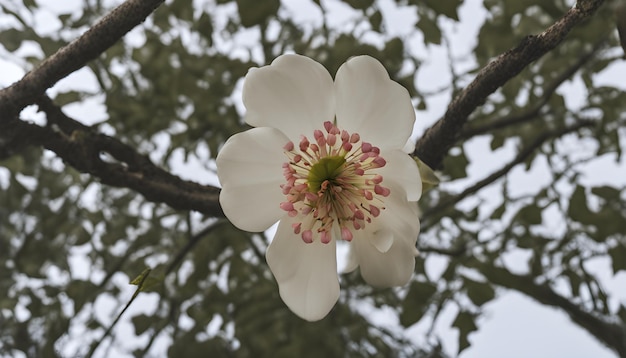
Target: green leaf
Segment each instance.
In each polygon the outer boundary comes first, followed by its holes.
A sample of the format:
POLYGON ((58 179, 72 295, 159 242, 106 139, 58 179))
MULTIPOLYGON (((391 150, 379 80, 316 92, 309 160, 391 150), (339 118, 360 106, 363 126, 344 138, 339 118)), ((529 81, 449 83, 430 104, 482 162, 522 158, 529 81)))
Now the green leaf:
POLYGON ((423 186, 423 192, 431 189, 439 184, 440 180, 436 174, 429 166, 423 163, 418 157, 414 156, 412 157, 417 164, 422 182, 423 186))
POLYGON ((138 276, 131 280, 130 279, 130 284, 133 285, 137 286, 141 286, 152 270, 151 268, 147 268, 141 272, 138 276))
POLYGON ((74 301, 74 308, 76 312, 79 312, 82 308, 92 297, 93 292, 97 289, 95 285, 90 281, 78 280, 72 280, 67 286, 65 290, 66 294, 74 301))
POLYGON ((438 14, 444 15, 452 19, 457 21, 459 20, 457 10, 458 6, 462 3, 462 0, 424 0, 424 3, 438 14))
POLYGON ((61 14, 58 16, 59 20, 64 24, 62 25, 67 25, 68 20, 71 19, 71 18, 73 14, 72 13, 69 13, 65 14, 61 14))
POLYGON ((443 163, 444 173, 450 176, 450 179, 459 179, 467 177, 466 169, 469 163, 466 157, 464 152, 459 153, 461 154, 453 155, 451 154, 445 157, 443 163))
POLYGON ((538 225, 542 223, 542 210, 538 206, 534 204, 530 204, 519 211, 517 215, 517 219, 523 223, 529 225, 538 225))
POLYGON ((194 23, 195 28, 202 37, 206 39, 209 46, 212 46, 213 42, 212 37, 213 31, 213 27, 212 18, 208 14, 203 12, 199 19, 194 23))
POLYGON ((615 274, 622 270, 626 270, 626 245, 619 243, 614 247, 610 248, 608 251, 609 256, 611 257, 613 270, 615 274))
POLYGON ((250 27, 261 24, 266 21, 270 17, 276 15, 280 4, 280 0, 236 0, 241 23, 245 27, 250 27))
POLYGON ((24 158, 21 156, 12 156, 14 157, 9 157, 0 161, 0 167, 3 167, 9 170, 10 172, 15 173, 21 173, 24 169, 25 165, 24 158))
POLYGON ((136 335, 140 335, 150 328, 154 319, 153 317, 145 315, 146 314, 139 314, 139 315, 132 317, 132 321, 135 328, 135 333, 136 335))
POLYGON ((595 195, 600 197, 608 201, 614 200, 620 198, 620 190, 610 186, 601 186, 599 187, 595 187, 591 189, 591 192, 595 195))
POLYGON ((469 312, 465 311, 460 311, 457 316, 452 325, 454 327, 459 328, 459 349, 458 353, 460 353, 471 345, 468 339, 468 335, 472 332, 478 329, 475 323, 475 319, 474 315, 469 312))
POLYGON ((370 7, 374 2, 374 0, 342 0, 346 3, 349 4, 352 8, 360 10, 364 10, 370 7))
POLYGON ((420 100, 416 108, 418 109, 416 110, 420 110, 422 111, 427 109, 427 105, 425 101, 421 100, 420 100))
POLYGON ((431 298, 437 291, 436 284, 429 282, 414 281, 411 285, 406 297, 402 303, 402 312, 400 315, 400 322, 403 326, 407 327, 419 321, 427 310, 428 304, 431 298))
POLYGON ((381 32, 382 16, 381 12, 380 11, 376 11, 371 15, 369 17, 369 21, 372 27, 372 29, 378 32, 381 32))
POLYGON ((539 237, 532 235, 528 233, 518 236, 516 239, 518 247, 524 249, 536 249, 546 245, 547 241, 539 237))
POLYGON ((417 22, 416 27, 422 31, 424 39, 424 43, 427 44, 431 43, 434 44, 441 44, 441 35, 442 37, 441 31, 438 26, 435 19, 431 19, 427 17, 423 17, 417 22))
POLYGON ((12 52, 16 51, 21 45, 22 41, 24 37, 23 31, 13 28, 3 29, 0 33, 0 43, 7 51, 12 52))
POLYGON ((568 215, 574 220, 580 222, 584 224, 588 224, 593 222, 593 213, 589 209, 587 205, 587 201, 586 196, 585 189, 582 185, 577 185, 575 190, 570 199, 568 210, 568 215))
POLYGON ((492 151, 493 151, 503 146, 506 138, 504 136, 500 135, 496 135, 494 134, 490 143, 490 147, 492 151))
POLYGON ((474 281, 468 278, 464 278, 467 294, 470 299, 475 305, 480 306, 494 299, 495 297, 495 291, 493 287, 488 283, 474 281))
POLYGON ((506 206, 504 202, 494 210, 489 218, 497 220, 500 219, 506 210, 506 206))
POLYGON ((153 269, 147 268, 136 277, 132 280, 130 282, 131 285, 135 285, 139 286, 138 289, 142 292, 146 292, 155 291, 157 287, 159 287, 163 282, 165 278, 161 275, 151 275, 153 269))
POLYGON ((63 106, 67 104, 80 101, 82 97, 81 93, 76 91, 71 91, 67 92, 59 93, 54 99, 55 104, 60 105, 58 106, 63 106))
POLYGON ((193 21, 193 7, 188 5, 190 4, 185 1, 174 1, 170 6, 170 10, 172 14, 173 14, 180 19, 188 22, 193 21))

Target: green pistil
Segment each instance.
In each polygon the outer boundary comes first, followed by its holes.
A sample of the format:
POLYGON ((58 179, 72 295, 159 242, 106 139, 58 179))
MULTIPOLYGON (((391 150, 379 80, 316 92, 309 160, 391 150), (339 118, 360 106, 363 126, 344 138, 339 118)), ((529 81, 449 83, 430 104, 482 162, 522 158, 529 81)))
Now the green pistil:
POLYGON ((307 180, 309 192, 316 193, 320 191, 322 183, 327 180, 331 182, 341 174, 346 161, 343 156, 331 156, 322 158, 310 168, 307 180))

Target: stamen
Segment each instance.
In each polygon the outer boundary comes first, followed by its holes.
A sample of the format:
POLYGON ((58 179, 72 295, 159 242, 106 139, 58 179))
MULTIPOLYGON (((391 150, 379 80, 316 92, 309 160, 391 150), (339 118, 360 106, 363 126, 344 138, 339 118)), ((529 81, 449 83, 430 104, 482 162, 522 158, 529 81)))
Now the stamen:
POLYGON ((331 235, 326 231, 322 231, 320 234, 320 239, 322 243, 327 244, 329 243, 331 239, 331 235))
POLYGON ((294 228, 294 233, 297 234, 299 234, 301 229, 302 223, 295 223, 293 224, 292 225, 293 230, 294 228))
POLYGON ((379 148, 362 141, 358 133, 351 133, 340 129, 329 120, 323 123, 324 131, 318 129, 313 132, 314 144, 305 136, 301 136, 297 149, 293 142, 289 142, 283 147, 289 160, 283 164, 283 172, 286 182, 280 186, 286 200, 279 207, 297 220, 292 226, 294 234, 299 235, 305 243, 311 243, 317 239, 326 244, 332 240, 333 226, 339 225, 340 238, 347 241, 353 240, 356 231, 363 229, 379 216, 384 207, 384 198, 390 195, 391 190, 382 185, 383 177, 379 174, 370 171, 387 165, 385 159, 381 157, 379 148))
POLYGON ((313 238, 312 231, 310 230, 304 230, 306 231, 302 232, 302 238, 305 243, 311 243, 313 242, 313 238))
POLYGON ((353 235, 351 231, 346 227, 342 227, 341 230, 341 235, 343 240, 350 241, 353 239, 353 235))

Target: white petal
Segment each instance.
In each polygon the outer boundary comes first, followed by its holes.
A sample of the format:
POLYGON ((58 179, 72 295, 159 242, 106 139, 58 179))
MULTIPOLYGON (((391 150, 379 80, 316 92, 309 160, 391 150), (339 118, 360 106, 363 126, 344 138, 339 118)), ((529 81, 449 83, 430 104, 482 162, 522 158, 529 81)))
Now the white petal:
POLYGON ((270 128, 254 128, 245 132, 236 134, 227 140, 217 156, 217 172, 222 188, 220 195, 220 203, 227 217, 234 225, 243 230, 256 232, 265 230, 277 221, 285 212, 278 206, 286 199, 281 190, 280 184, 285 182, 282 165, 287 159, 283 152, 282 146, 289 141, 280 131, 270 128))
POLYGON ((409 138, 406 143, 404 147, 403 146, 402 151, 408 154, 410 154, 414 152, 416 147, 416 143, 413 139, 409 138))
POLYGON ((402 195, 399 187, 393 184, 389 186, 391 193, 384 201, 385 210, 382 210, 378 220, 374 223, 380 227, 392 231, 394 236, 394 240, 401 239, 406 241, 414 248, 420 229, 419 212, 417 202, 407 200, 406 196, 402 195))
POLYGON ((278 57, 268 66, 250 70, 245 78, 243 92, 243 101, 247 111, 245 118, 246 122, 252 126, 259 127, 272 127, 280 130, 294 141, 299 140, 300 135, 312 136, 314 129, 321 129, 324 121, 332 121, 334 117, 335 102, 333 81, 327 70, 320 64, 304 56, 290 54, 278 57))
POLYGON ((405 285, 410 279, 414 271, 415 263, 414 250, 405 240, 395 239, 388 252, 382 253, 371 244, 370 240, 355 240, 353 242, 355 253, 358 257, 361 275, 368 284, 377 287, 392 287, 405 285))
POLYGON ((338 125, 350 132, 356 132, 360 134, 361 138, 382 149, 403 149, 412 131, 415 120, 415 114, 408 91, 399 84, 391 80, 382 64, 372 57, 366 56, 359 56, 351 59, 341 66, 337 73, 335 81, 338 125))
POLYGON ((335 239, 328 244, 324 244, 317 240, 309 244, 304 243, 300 236, 293 233, 292 224, 295 220, 286 216, 280 222, 276 234, 267 251, 266 256, 268 264, 278 283, 281 298, 292 311, 303 319, 310 321, 316 321, 325 317, 335 304, 339 296, 339 284, 337 271, 336 250, 335 239))
POLYGON ((383 185, 385 185, 391 181, 402 187, 405 191, 409 201, 416 201, 420 199, 422 192, 422 182, 417 163, 407 154, 400 150, 382 151, 381 155, 386 161, 386 165, 378 170, 383 177, 383 185))
POLYGON ((377 231, 370 239, 371 244, 381 253, 386 253, 391 247, 394 241, 394 237, 392 231, 384 228, 377 231))
POLYGON ((419 231, 419 222, 416 203, 407 201, 405 196, 397 193, 399 188, 392 187, 390 196, 384 199, 386 209, 382 211, 380 216, 370 227, 366 226, 365 231, 352 241, 353 246, 362 275, 366 282, 374 286, 383 287, 401 286, 409 281, 413 273, 415 265, 415 245, 419 231), (387 251, 381 251, 376 243, 382 240, 380 236, 385 236, 392 235, 392 243, 387 251))

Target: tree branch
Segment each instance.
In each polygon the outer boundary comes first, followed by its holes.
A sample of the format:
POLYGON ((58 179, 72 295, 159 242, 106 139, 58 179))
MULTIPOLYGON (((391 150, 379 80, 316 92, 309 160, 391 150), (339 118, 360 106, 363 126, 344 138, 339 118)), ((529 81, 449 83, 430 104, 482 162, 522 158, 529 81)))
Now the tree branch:
POLYGON ((606 39, 601 40, 594 47, 591 51, 580 57, 569 67, 561 73, 552 81, 548 85, 544 90, 542 96, 528 108, 522 112, 479 126, 465 128, 460 135, 459 140, 468 139, 474 136, 487 133, 513 125, 519 124, 537 118, 541 110, 549 101, 552 96, 560 86, 564 82, 572 76, 590 60, 591 60, 606 41, 606 39))
POLYGON ((68 75, 84 66, 87 62, 95 58, 112 46, 128 32, 147 18, 164 0, 127 0, 107 15, 90 29, 78 38, 59 50, 53 55, 42 62, 40 66, 26 74, 21 80, 4 89, 0 90, 0 112, 2 116, 0 120, 5 120, 4 116, 13 118, 26 106, 32 103, 57 82, 68 75))
POLYGON ((535 278, 531 276, 513 274, 504 268, 473 260, 469 266, 477 268, 485 277, 491 283, 520 292, 534 299, 542 304, 559 308, 564 310, 574 322, 583 328, 622 357, 626 357, 626 332, 623 327, 615 323, 612 323, 600 317, 586 311, 566 298, 558 294, 547 284, 540 285, 535 282, 535 278))
POLYGON ((430 167, 434 169, 440 168, 443 158, 451 147, 459 138, 461 131, 469 116, 476 108, 484 103, 487 97, 512 78, 521 72, 525 67, 551 50, 564 40, 568 33, 577 25, 591 16, 605 0, 580 0, 563 17, 539 35, 526 37, 517 47, 506 52, 484 67, 470 84, 453 99, 443 117, 424 133, 423 137, 418 140, 414 154, 430 167))
POLYGON ((541 146, 546 141, 551 138, 559 137, 563 135, 580 129, 584 127, 590 127, 596 124, 592 121, 588 120, 583 120, 571 126, 566 127, 546 132, 539 136, 529 145, 518 153, 513 160, 503 167, 465 190, 459 194, 442 201, 436 206, 424 212, 422 216, 423 220, 457 203, 507 174, 515 166, 523 162, 541 146))
POLYGON ((18 120, 7 123, 0 123, 0 159, 14 153, 16 147, 31 146, 41 146, 54 152, 69 165, 81 172, 90 174, 100 179, 101 183, 112 186, 128 188, 142 194, 147 200, 159 203, 165 203, 176 209, 197 211, 213 217, 224 217, 218 198, 221 189, 184 180, 158 167, 146 156, 137 153, 135 149, 111 137, 93 132, 87 127, 68 117, 47 98, 37 100, 41 110, 45 112, 50 124, 44 127, 18 120), (108 153, 115 161, 104 161, 101 153, 108 153))
MULTIPOLYGON (((90 30, 43 62, 38 68, 28 73, 23 79, 0 92, 0 114, 14 120, 9 123, 0 120, 0 129, 4 129, 0 139, 0 157, 7 156, 20 146, 37 144, 53 151, 77 170, 95 175, 105 184, 132 189, 144 195, 148 200, 166 203, 177 209, 196 210, 209 215, 221 217, 223 213, 217 201, 219 189, 183 180, 155 166, 146 156, 140 155, 132 148, 113 138, 92 132, 79 123, 68 118, 53 104, 42 96, 46 89, 103 52, 139 23, 141 23, 163 0, 128 0, 106 16, 90 30), (15 120, 20 110, 25 106, 36 102, 48 115, 50 123, 54 123, 60 131, 53 126, 43 127, 15 120), (100 156, 101 151, 108 153, 121 163, 104 162, 100 156)), ((431 167, 438 168, 444 155, 457 138, 470 113, 501 85, 516 75, 527 65, 552 49, 561 42, 572 28, 588 17, 602 4, 604 0, 581 0, 557 22, 541 34, 527 37, 518 47, 505 53, 485 67, 471 84, 457 96, 449 106, 445 116, 429 129, 417 143, 415 154, 431 167)))

